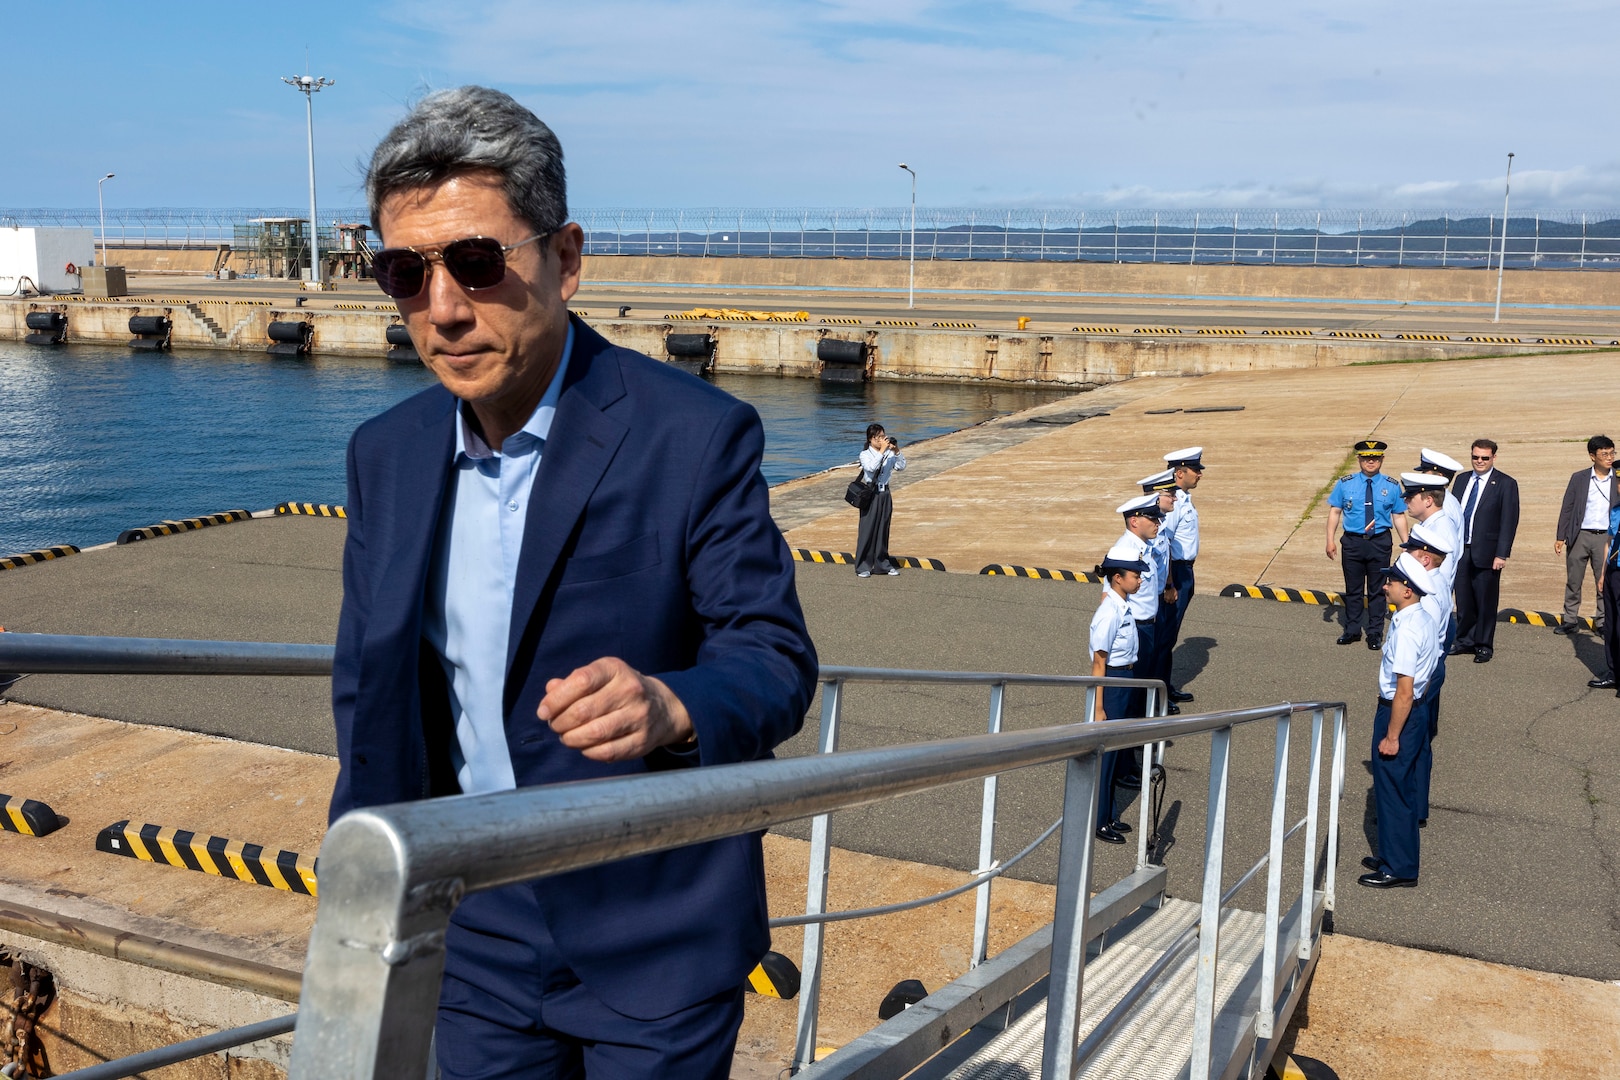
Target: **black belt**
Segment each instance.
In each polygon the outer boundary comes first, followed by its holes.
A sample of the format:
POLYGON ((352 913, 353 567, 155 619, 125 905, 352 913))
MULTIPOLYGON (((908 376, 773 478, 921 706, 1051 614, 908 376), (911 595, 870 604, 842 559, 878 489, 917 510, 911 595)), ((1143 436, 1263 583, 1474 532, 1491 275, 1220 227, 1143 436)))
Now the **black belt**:
POLYGON ((1370 532, 1353 533, 1350 535, 1359 535, 1365 538, 1374 538, 1386 535, 1391 531, 1387 528, 1370 532))
POLYGON ((1194 564, 1196 560, 1190 559, 1176 559, 1172 558, 1170 561, 1172 565, 1177 565, 1190 566, 1194 564))
POLYGON ((1579 530, 1584 533, 1592 533, 1600 535, 1607 535, 1607 530, 1603 529, 1583 529, 1579 530))
POLYGON ((1151 626, 1156 624, 1156 618, 1151 618, 1149 619, 1136 619, 1135 621, 1138 626, 1151 626))

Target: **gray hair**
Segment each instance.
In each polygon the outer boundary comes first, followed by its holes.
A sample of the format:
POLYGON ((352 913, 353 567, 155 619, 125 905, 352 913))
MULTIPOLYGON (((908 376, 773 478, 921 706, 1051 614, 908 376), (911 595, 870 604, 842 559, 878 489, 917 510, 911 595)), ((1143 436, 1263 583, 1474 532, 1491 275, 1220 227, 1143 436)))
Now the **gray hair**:
POLYGON ((533 113, 504 92, 480 86, 466 86, 427 94, 392 128, 375 149, 364 178, 372 226, 380 233, 379 208, 387 197, 399 191, 436 185, 458 174, 481 169, 497 172, 512 210, 542 234, 556 231, 567 221, 566 182, 561 145, 552 130, 533 113))

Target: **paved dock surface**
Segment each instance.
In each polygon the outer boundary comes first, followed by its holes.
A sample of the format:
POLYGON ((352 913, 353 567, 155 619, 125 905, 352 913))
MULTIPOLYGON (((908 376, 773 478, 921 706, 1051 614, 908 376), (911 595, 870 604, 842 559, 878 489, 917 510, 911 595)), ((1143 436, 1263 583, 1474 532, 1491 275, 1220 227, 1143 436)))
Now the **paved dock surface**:
MULTIPOLYGON (((1377 655, 1362 647, 1336 648, 1325 608, 1203 596, 1194 601, 1177 658, 1178 677, 1198 696, 1188 713, 1283 701, 1346 700, 1351 708, 1338 927, 1352 935, 1592 978, 1620 979, 1620 768, 1620 708, 1612 694, 1586 690, 1597 648, 1589 635, 1563 639, 1538 628, 1503 626, 1495 663, 1455 665, 1447 687, 1421 888, 1373 894, 1352 883, 1372 825, 1366 765, 1377 655)), ((336 570, 344 525, 337 520, 282 518, 239 523, 0 573, 0 606, 9 629, 18 631, 324 642, 333 639, 339 598, 336 570)), ((847 566, 801 565, 800 592, 823 662, 872 666, 1047 672, 1084 671, 1084 637, 1099 591, 1091 585, 923 571, 862 581, 847 566)), ((331 752, 327 679, 29 677, 12 690, 15 700, 122 720, 182 728, 309 752, 331 752)), ((969 870, 977 855, 978 786, 961 786, 840 817, 834 842, 851 850, 969 870)), ((846 749, 977 733, 986 723, 987 693, 971 689, 857 687, 849 691, 846 749)), ((1172 747, 1164 811, 1172 892, 1193 895, 1201 867, 1208 739, 1195 737, 1172 747)), ((1228 881, 1264 852, 1273 751, 1271 732, 1253 724, 1235 737, 1228 881)), ((1058 816, 1058 772, 1049 768, 1011 776, 1003 785, 1000 855, 1014 853, 1058 816)), ((1072 721, 1080 707, 1074 694, 1031 690, 1009 694, 1009 728, 1072 721)), ((1057 853, 1050 843, 1026 863, 1020 876, 1050 881, 1057 853)), ((1133 849, 1103 848, 1098 880, 1126 872, 1133 849)), ((783 753, 812 752, 815 706, 809 726, 783 753)), ((1304 769, 1306 738, 1295 735, 1294 769, 1304 769)), ((1253 885, 1238 903, 1259 906, 1253 885)))

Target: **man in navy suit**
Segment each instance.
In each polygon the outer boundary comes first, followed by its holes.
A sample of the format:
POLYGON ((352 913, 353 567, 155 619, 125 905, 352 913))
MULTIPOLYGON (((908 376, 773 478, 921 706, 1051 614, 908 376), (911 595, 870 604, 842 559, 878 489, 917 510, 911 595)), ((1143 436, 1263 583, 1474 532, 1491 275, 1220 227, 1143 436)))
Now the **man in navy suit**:
POLYGON ((1464 548, 1457 567, 1456 592, 1458 635, 1449 655, 1473 653, 1476 664, 1492 660, 1501 573, 1511 555, 1520 511, 1517 481, 1494 467, 1498 444, 1485 437, 1474 441, 1470 453, 1472 472, 1455 479, 1452 491, 1461 504, 1464 548))
MULTIPOLYGON (((607 342, 566 310, 580 279, 583 230, 567 220, 562 150, 545 124, 505 94, 470 86, 425 97, 376 148, 366 179, 373 222, 386 244, 372 267, 440 384, 360 426, 349 446, 344 592, 333 681, 340 768, 330 813, 409 799, 757 760, 800 728, 818 667, 797 599, 791 555, 769 514, 761 425, 754 409, 673 368, 607 342)), ((727 1077, 742 1010, 742 984, 768 946, 762 854, 758 835, 712 842, 472 895, 453 914, 436 1036, 439 1065, 445 1077, 727 1077)))

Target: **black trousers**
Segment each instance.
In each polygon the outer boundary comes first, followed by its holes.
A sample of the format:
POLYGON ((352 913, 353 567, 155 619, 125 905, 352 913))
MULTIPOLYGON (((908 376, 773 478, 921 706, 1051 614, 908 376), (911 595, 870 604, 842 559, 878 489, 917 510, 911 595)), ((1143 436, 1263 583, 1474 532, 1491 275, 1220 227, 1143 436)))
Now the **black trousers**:
POLYGON ((1489 567, 1481 568, 1474 565, 1471 556, 1471 547, 1465 547, 1459 563, 1455 589, 1458 623, 1457 644, 1466 649, 1493 648, 1495 627, 1497 620, 1501 571, 1489 567))
POLYGON ((1341 544, 1341 560, 1345 583, 1345 624, 1348 631, 1361 631, 1364 611, 1368 637, 1382 637, 1387 606, 1384 600, 1378 575, 1391 564, 1393 545, 1390 529, 1371 536, 1360 533, 1344 532, 1341 544))
POLYGON ((1609 676, 1613 677, 1620 669, 1620 607, 1615 606, 1620 600, 1620 568, 1610 567, 1606 571, 1600 594, 1604 600, 1608 616, 1604 619, 1603 634, 1609 676))
POLYGON ((888 551, 890 528, 893 511, 892 497, 888 488, 877 490, 871 503, 859 514, 856 559, 856 571, 886 573, 893 565, 888 551))

